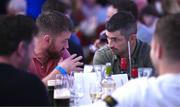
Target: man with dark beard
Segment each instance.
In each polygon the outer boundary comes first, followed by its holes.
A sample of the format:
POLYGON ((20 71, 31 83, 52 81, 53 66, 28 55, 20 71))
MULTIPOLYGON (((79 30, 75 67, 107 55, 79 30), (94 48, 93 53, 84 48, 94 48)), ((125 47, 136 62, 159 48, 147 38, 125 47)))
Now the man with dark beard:
POLYGON ((82 56, 76 57, 77 56, 76 54, 70 55, 68 51, 67 52, 68 44, 68 40, 70 37, 73 27, 71 20, 66 16, 58 11, 52 11, 54 10, 46 12, 41 13, 37 19, 36 23, 39 28, 40 31, 37 38, 36 37, 35 44, 34 57, 31 64, 29 68, 30 72, 34 73, 35 74, 42 79, 42 81, 46 84, 48 80, 53 79, 54 79, 56 74, 61 73, 65 71, 70 74, 72 70, 74 71, 82 69, 77 66, 81 66, 82 64, 83 63, 79 62, 82 58, 82 56), (61 69, 57 69, 58 66, 61 69))
POLYGON ((122 66, 121 65, 121 58, 125 58, 128 59, 130 55, 128 54, 131 54, 131 62, 126 62, 131 64, 131 66, 127 66, 127 71, 126 71, 130 77, 134 77, 132 72, 131 68, 142 67, 152 67, 149 55, 150 47, 145 43, 141 41, 136 38, 137 28, 137 23, 135 18, 131 13, 124 11, 120 11, 118 12, 112 16, 106 24, 106 33, 108 44, 96 51, 95 56, 94 54, 93 64, 97 64, 95 65, 101 64, 105 64, 108 62, 112 63, 113 69, 113 74, 120 74, 122 66), (129 48, 131 48, 128 51, 128 41, 129 43, 129 48))

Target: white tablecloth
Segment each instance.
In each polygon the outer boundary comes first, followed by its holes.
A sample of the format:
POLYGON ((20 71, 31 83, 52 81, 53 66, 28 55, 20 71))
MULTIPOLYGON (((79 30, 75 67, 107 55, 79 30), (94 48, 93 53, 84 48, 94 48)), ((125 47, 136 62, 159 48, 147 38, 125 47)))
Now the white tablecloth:
MULTIPOLYGON (((96 83, 97 80, 96 73, 75 73, 74 76, 74 80, 75 78, 74 84, 78 84, 76 83, 80 84, 78 83, 81 82, 80 86, 84 88, 83 89, 84 94, 82 98, 80 99, 79 104, 80 105, 84 105, 91 104, 91 101, 89 93, 89 84, 92 83, 96 83), (81 80, 83 81, 79 81, 80 78, 82 78, 81 80)), ((116 83, 116 88, 121 86, 127 82, 128 80, 127 74, 118 74, 116 75, 112 75, 112 77, 116 83)))

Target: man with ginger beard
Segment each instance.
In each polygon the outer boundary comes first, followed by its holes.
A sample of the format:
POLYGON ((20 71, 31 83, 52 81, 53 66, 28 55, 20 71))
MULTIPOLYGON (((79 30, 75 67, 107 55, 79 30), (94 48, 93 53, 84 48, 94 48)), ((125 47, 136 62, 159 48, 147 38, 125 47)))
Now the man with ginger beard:
POLYGON ((59 12, 55 11, 51 10, 53 11, 49 11, 41 13, 38 17, 36 22, 38 27, 40 31, 38 35, 35 40, 35 44, 34 57, 30 66, 29 67, 29 71, 33 73, 43 80, 42 81, 46 84, 48 80, 55 79, 55 75, 59 73, 61 73, 65 71, 70 74, 72 70, 73 71, 78 71, 82 69, 77 66, 81 66, 82 64, 83 63, 79 62, 82 58, 82 56, 76 57, 77 56, 76 54, 70 55, 68 51, 67 52, 68 44, 68 40, 70 37, 73 27, 71 20, 66 16, 63 14, 59 12), (57 68, 61 68, 62 69, 57 69, 57 68))

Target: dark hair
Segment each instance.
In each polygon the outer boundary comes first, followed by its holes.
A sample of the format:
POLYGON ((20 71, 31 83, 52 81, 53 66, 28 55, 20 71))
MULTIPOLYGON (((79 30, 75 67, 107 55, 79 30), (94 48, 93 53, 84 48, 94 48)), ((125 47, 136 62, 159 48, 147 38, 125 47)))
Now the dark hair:
POLYGON ((166 56, 173 60, 176 61, 176 60, 180 60, 180 19, 179 21, 180 17, 180 13, 177 14, 171 15, 170 15, 162 18, 158 20, 156 28, 154 37, 158 40, 165 49, 168 56, 166 56))
POLYGON ((137 21, 138 17, 138 13, 137 6, 134 1, 128 0, 109 0, 109 2, 113 7, 117 9, 117 11, 125 11, 133 13, 132 14, 136 19, 137 21))
POLYGON ((130 13, 123 11, 121 11, 113 15, 110 19, 106 24, 106 28, 109 32, 113 32, 119 30, 120 30, 121 34, 127 37, 131 36, 130 35, 130 34, 138 32, 137 31, 137 24, 135 19, 133 15, 130 13))
POLYGON ((162 2, 162 9, 164 13, 164 15, 172 14, 179 13, 180 12, 179 7, 178 0, 162 0, 161 4, 162 2))
POLYGON ((44 12, 39 15, 36 21, 37 25, 39 28, 40 32, 45 33, 55 34, 65 31, 73 31, 73 25, 71 20, 66 16, 63 13, 53 10, 45 12, 44 12))
POLYGON ((3 15, 7 14, 7 6, 10 0, 0 0, 0 14, 4 14, 3 15))
POLYGON ((36 25, 34 21, 29 17, 21 15, 16 15, 18 16, 0 16, 0 55, 9 55, 13 53, 17 48, 20 42, 23 41, 27 43, 28 45, 32 40, 33 36, 35 36, 37 34, 38 30, 36 25))
POLYGON ((53 10, 57 10, 55 11, 61 12, 65 14, 67 13, 67 12, 70 8, 71 7, 67 4, 59 0, 46 0, 42 6, 41 12, 42 11, 43 12, 53 10))

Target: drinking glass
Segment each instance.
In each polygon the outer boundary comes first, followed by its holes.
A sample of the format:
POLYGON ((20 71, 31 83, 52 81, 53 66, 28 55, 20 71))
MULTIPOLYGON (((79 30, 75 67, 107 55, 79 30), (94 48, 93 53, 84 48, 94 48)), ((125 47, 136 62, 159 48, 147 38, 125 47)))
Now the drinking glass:
POLYGON ((93 103, 98 100, 101 99, 102 93, 101 89, 100 88, 96 83, 90 83, 89 86, 89 94, 92 101, 92 103, 93 103))
POLYGON ((74 91, 74 99, 75 105, 77 105, 78 107, 79 101, 84 95, 84 91, 85 93, 84 88, 84 84, 83 73, 81 72, 79 73, 75 73, 73 89, 74 91))
POLYGON ((54 97, 54 105, 57 106, 70 106, 70 96, 69 83, 68 76, 62 75, 63 74, 58 74, 57 73, 55 82, 54 97))
POLYGON ((141 67, 139 68, 138 69, 138 77, 149 77, 152 73, 152 68, 148 67, 141 67))
POLYGON ((105 78, 104 69, 105 71, 105 65, 93 65, 93 69, 96 73, 97 80, 100 82, 101 81, 105 78))

